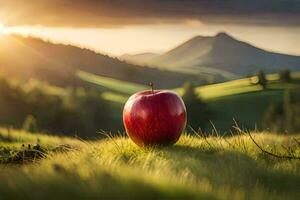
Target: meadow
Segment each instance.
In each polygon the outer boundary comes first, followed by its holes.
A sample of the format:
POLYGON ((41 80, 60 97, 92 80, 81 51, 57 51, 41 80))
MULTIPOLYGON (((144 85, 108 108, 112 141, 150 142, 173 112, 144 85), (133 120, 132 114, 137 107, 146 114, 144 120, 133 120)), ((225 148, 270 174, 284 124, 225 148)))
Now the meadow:
POLYGON ((30 1, 0 0, 0 200, 30 199, 34 200, 71 199, 159 199, 190 200, 194 199, 227 200, 300 200, 300 50, 296 45, 300 40, 300 0, 279 0, 233 1, 207 0, 203 1, 157 0, 138 1, 104 0, 57 0, 53 1, 39 0, 30 1))
MULTIPOLYGON (((300 161, 296 159, 285 159, 273 157, 264 153, 253 143, 248 134, 240 131, 233 137, 222 137, 216 134, 208 137, 204 137, 198 134, 193 136, 184 134, 176 145, 168 147, 157 147, 141 148, 132 143, 125 135, 110 136, 107 132, 107 139, 86 141, 76 138, 48 136, 44 134, 32 134, 24 131, 1 128, 0 133, 1 141, 0 164, 0 199, 53 199, 57 198, 64 199, 68 198, 73 199, 91 198, 154 199, 240 199, 299 199, 300 195, 299 187, 300 183, 300 161), (38 142, 43 152, 43 156, 33 159, 28 157, 28 144, 32 146, 38 142), (10 157, 16 157, 20 151, 24 155, 23 159, 11 161, 10 157)), ((300 135, 293 135, 287 136, 268 133, 258 133, 252 132, 251 136, 266 150, 281 155, 287 155, 300 156, 299 139, 300 135)))
MULTIPOLYGON (((20 129, 0 127, 0 199, 77 199, 90 198, 105 199, 109 198, 126 199, 270 199, 300 199, 300 135, 271 133, 266 131, 262 132, 253 130, 257 121, 257 130, 264 111, 270 102, 281 101, 285 89, 299 87, 300 74, 293 73, 293 80, 285 83, 279 81, 276 74, 266 76, 270 82, 264 90, 258 85, 252 84, 249 78, 241 79, 222 83, 196 87, 196 92, 214 111, 214 120, 209 128, 203 132, 184 133, 176 145, 167 147, 137 147, 124 133, 115 131, 109 132, 102 131, 95 136, 95 132, 87 130, 94 137, 82 139, 77 136, 64 136, 58 132, 41 132, 37 130, 30 132, 20 129), (224 130, 232 130, 224 136, 224 130)), ((95 125, 103 126, 98 121, 101 117, 110 118, 121 124, 122 110, 124 103, 131 94, 149 88, 146 86, 99 76, 80 71, 76 74, 81 80, 92 85, 91 90, 80 88, 61 88, 34 81, 21 85, 17 82, 2 80, 2 104, 15 108, 13 101, 20 108, 33 108, 39 105, 38 114, 43 112, 47 121, 58 114, 69 121, 70 128, 74 128, 74 122, 79 127, 85 126, 91 127, 91 118, 95 125), (90 106, 99 104, 103 103, 112 116, 105 115, 103 107, 95 108, 90 106), (49 105, 56 109, 58 104, 62 107, 48 116, 49 105), (82 124, 74 119, 83 115, 82 124), (40 105, 36 104, 42 99, 49 99, 40 105), (96 116, 93 111, 102 115, 96 116)), ((183 88, 172 89, 182 95, 183 88)))

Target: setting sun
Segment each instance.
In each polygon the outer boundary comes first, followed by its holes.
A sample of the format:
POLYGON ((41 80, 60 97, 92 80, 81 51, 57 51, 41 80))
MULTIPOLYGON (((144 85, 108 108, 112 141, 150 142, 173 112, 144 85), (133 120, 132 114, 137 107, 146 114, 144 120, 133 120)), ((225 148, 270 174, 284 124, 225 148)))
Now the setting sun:
POLYGON ((5 33, 5 27, 1 22, 0 25, 0 35, 5 33))
POLYGON ((0 33, 4 31, 4 26, 1 22, 0 25, 0 33))

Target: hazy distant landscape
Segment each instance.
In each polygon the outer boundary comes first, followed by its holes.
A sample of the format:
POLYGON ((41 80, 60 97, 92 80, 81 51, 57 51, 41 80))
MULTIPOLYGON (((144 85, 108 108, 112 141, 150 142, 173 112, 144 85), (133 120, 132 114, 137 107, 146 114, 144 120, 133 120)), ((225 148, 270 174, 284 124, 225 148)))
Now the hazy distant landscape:
POLYGON ((197 80, 201 80, 202 79, 195 76, 189 76, 177 73, 146 67, 141 68, 140 66, 129 64, 118 60, 118 59, 103 55, 87 49, 82 49, 74 46, 55 44, 34 38, 26 38, 16 35, 6 36, 0 38, 0 44, 1 48, 0 53, 1 58, 0 63, 2 67, 2 71, 10 76, 18 76, 22 79, 27 80, 30 78, 34 78, 47 81, 56 85, 69 86, 74 83, 74 75, 77 70, 81 70, 99 75, 137 83, 144 84, 151 82, 157 82, 159 87, 173 87, 181 85, 187 80, 191 78, 197 80))
MULTIPOLYGON (((119 58, 114 58, 88 50, 69 45, 54 44, 37 38, 17 36, 19 35, 2 36, 0 42, 0 60, 2 76, 17 80, 18 84, 23 84, 29 81, 37 80, 35 88, 39 90, 39 82, 45 83, 48 88, 56 88, 51 91, 60 90, 59 96, 64 104, 68 101, 62 99, 71 99, 72 95, 83 96, 79 92, 94 93, 107 104, 107 119, 110 123, 96 123, 97 119, 87 119, 96 121, 90 130, 88 135, 96 135, 95 132, 100 129, 113 130, 122 130, 122 108, 129 96, 136 92, 148 89, 147 83, 153 82, 157 88, 169 88, 184 95, 184 84, 189 82, 194 84, 197 96, 203 100, 211 110, 211 117, 205 121, 206 125, 202 129, 209 131, 212 123, 222 132, 227 133, 231 130, 234 120, 238 120, 244 126, 251 129, 257 128, 262 129, 265 112, 272 103, 278 103, 282 101, 286 89, 298 88, 298 71, 300 64, 299 57, 272 53, 237 40, 225 33, 220 33, 213 37, 206 37, 198 36, 161 55, 153 54, 141 54, 134 56, 127 55, 119 58), (259 70, 271 74, 265 77, 270 81, 266 90, 251 81, 259 70), (293 81, 288 83, 281 83, 279 75, 275 75, 286 68, 291 71, 293 81), (252 102, 257 102, 252 106, 252 102)), ((20 127, 27 117, 33 115, 39 123, 45 119, 39 119, 40 114, 30 112, 21 115, 17 123, 12 120, 3 119, 4 123, 20 127)), ((75 133, 84 136, 83 132, 74 127, 72 132, 70 128, 64 128, 57 131, 71 134, 75 133)), ((40 130, 54 132, 46 128, 41 125, 40 130)))

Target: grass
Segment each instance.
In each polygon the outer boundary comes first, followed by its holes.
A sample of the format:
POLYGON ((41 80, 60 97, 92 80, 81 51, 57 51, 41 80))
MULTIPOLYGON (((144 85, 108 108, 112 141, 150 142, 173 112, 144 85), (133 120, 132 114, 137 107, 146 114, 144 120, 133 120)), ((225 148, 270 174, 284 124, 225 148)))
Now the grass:
MULTIPOLYGON (((58 153, 48 152, 47 158, 24 165, 0 165, 0 199, 81 199, 85 198, 150 199, 279 199, 299 199, 300 195, 299 187, 300 183, 300 160, 277 159, 264 154, 257 148, 247 135, 239 134, 235 136, 224 138, 213 136, 206 138, 194 136, 183 135, 178 143, 174 146, 162 148, 141 148, 132 143, 128 138, 121 136, 97 141, 82 141, 77 139, 46 136, 39 134, 32 134, 21 131, 11 131, 8 136, 7 129, 1 129, 0 134, 2 138, 11 138, 6 141, 2 139, 1 146, 11 148, 18 148, 23 143, 34 143, 39 139, 41 146, 46 145, 50 148, 60 144, 69 144, 77 147, 76 150, 58 153)), ((286 147, 296 156, 300 156, 300 148, 292 138, 299 138, 300 135, 286 136, 267 133, 252 133, 256 140, 268 150, 280 154, 286 153, 286 147)))
POLYGON ((37 133, 31 134, 25 131, 21 130, 12 130, 9 128, 5 128, 1 127, 0 130, 0 146, 5 147, 12 147, 17 149, 21 147, 23 143, 24 144, 37 144, 37 143, 44 147, 48 148, 52 148, 61 144, 78 145, 80 145, 78 141, 68 137, 58 136, 52 136, 42 133, 37 133))

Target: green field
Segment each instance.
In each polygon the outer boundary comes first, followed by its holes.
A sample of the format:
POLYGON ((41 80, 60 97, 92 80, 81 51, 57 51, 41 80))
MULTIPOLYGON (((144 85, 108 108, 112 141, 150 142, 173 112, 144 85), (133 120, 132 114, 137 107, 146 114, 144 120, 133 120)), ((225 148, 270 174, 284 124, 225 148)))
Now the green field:
MULTIPOLYGON (((95 141, 84 141, 77 139, 48 136, 40 134, 32 134, 21 131, 11 130, 0 128, 1 141, 0 160, 0 199, 84 199, 88 198, 147 199, 265 199, 300 199, 299 187, 300 183, 300 161, 274 158, 263 153, 258 149, 246 134, 242 134, 226 138, 214 136, 205 139, 199 136, 190 136, 184 135, 177 144, 171 147, 159 148, 141 148, 132 143, 128 138, 121 136, 95 141), (8 162, 8 157, 13 157, 19 152, 24 152, 25 147, 20 146, 38 142, 46 150, 44 158, 29 161, 25 159, 15 163, 8 162), (63 145, 68 146, 67 150, 56 150, 63 145)), ((270 151, 280 154, 287 154, 286 148, 290 149, 294 156, 300 156, 300 148, 292 138, 299 138, 300 135, 288 136, 282 136, 265 133, 252 133, 256 141, 270 151)))
MULTIPOLYGON (((235 80, 222 83, 196 87, 196 91, 199 95, 209 106, 213 113, 213 119, 211 120, 218 130, 222 132, 228 132, 231 128, 234 121, 235 120, 239 121, 243 127, 251 129, 260 129, 263 116, 266 109, 271 102, 278 102, 282 100, 284 90, 287 89, 300 87, 300 73, 292 73, 293 82, 283 83, 278 81, 278 74, 273 74, 266 76, 269 81, 268 88, 264 90, 258 85, 252 84, 248 78, 235 80)), ((84 73, 84 80, 95 84, 95 86, 103 90, 103 98, 116 104, 115 109, 116 116, 122 116, 122 109, 124 104, 130 95, 138 91, 147 89, 147 86, 139 85, 98 76, 84 73)), ((173 89, 181 95, 184 91, 180 88, 173 89)), ((210 126, 206 129, 209 130, 210 126)), ((83 77, 81 73, 80 77, 83 77)))

